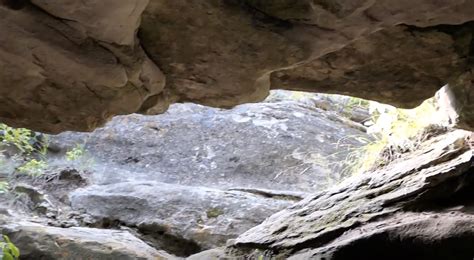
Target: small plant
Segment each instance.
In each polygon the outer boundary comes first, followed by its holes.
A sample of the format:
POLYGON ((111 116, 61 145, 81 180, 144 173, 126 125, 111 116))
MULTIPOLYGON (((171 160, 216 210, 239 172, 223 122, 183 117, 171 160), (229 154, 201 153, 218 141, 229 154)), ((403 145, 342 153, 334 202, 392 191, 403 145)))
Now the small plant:
POLYGON ((31 131, 27 129, 21 128, 13 128, 8 126, 4 124, 0 124, 0 141, 7 145, 13 145, 17 148, 24 153, 29 153, 33 151, 33 147, 30 143, 31 131))
POLYGON ((400 109, 387 105, 380 104, 376 102, 370 102, 370 111, 373 118, 374 125, 370 126, 368 132, 373 135, 373 140, 368 142, 365 146, 351 151, 345 161, 347 167, 342 171, 354 173, 362 173, 384 165, 397 158, 403 153, 415 150, 422 141, 424 137, 419 138, 419 134, 423 135, 425 129, 434 127, 439 120, 439 116, 436 112, 436 104, 434 98, 427 100, 417 108, 411 109, 400 109))
POLYGON ((225 213, 220 209, 218 208, 211 208, 207 210, 206 214, 208 218, 216 218, 225 213))
POLYGON ((82 158, 85 154, 85 150, 83 145, 76 144, 76 145, 73 149, 69 150, 66 154, 66 160, 71 161, 76 161, 82 158))
POLYGON ((39 176, 42 174, 47 167, 47 163, 45 161, 41 160, 32 159, 27 162, 21 166, 17 168, 18 172, 34 177, 39 176))
POLYGON ((3 194, 8 192, 9 188, 9 183, 5 181, 0 181, 0 194, 3 194))
POLYGON ((7 235, 3 235, 3 241, 0 241, 0 245, 2 249, 2 259, 5 260, 15 260, 19 259, 20 255, 20 251, 19 250, 10 240, 7 235))
POLYGON ((345 103, 343 109, 344 112, 349 113, 355 108, 369 108, 371 103, 370 101, 359 98, 353 97, 349 97, 345 103))
POLYGON ((94 159, 90 157, 87 153, 85 149, 85 146, 80 144, 76 144, 76 146, 72 149, 67 152, 65 156, 67 161, 73 163, 75 167, 82 170, 86 170, 92 167, 94 163, 94 159))

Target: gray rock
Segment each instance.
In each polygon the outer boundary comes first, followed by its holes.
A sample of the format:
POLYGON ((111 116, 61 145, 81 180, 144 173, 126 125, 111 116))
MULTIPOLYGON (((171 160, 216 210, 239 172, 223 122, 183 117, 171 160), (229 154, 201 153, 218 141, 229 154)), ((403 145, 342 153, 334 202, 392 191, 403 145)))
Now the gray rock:
POLYGON ((40 259, 49 260, 80 260, 89 259, 112 260, 127 260, 174 259, 176 258, 164 252, 156 250, 126 231, 76 227, 70 228, 63 228, 51 227, 24 221, 18 221, 1 226, 2 233, 8 235, 14 244, 20 249, 21 255, 21 259, 32 260, 40 259))
POLYGON ((89 155, 94 158, 95 164, 92 168, 94 183, 103 184, 125 181, 149 180, 186 185, 226 188, 248 188, 297 191, 302 192, 314 192, 338 181, 343 177, 344 160, 352 149, 362 146, 368 138, 367 134, 359 129, 361 125, 344 118, 333 112, 321 110, 313 105, 289 99, 276 103, 247 104, 228 110, 215 109, 191 104, 175 104, 164 115, 152 116, 131 115, 115 118, 103 128, 98 129, 92 133, 63 133, 57 136, 51 136, 51 146, 63 152, 78 143, 84 144, 89 155))
POLYGON ((215 249, 206 250, 202 252, 192 255, 186 258, 188 260, 197 260, 216 259, 221 259, 221 257, 225 257, 225 248, 213 248, 215 249))
POLYGON ((27 206, 30 210, 36 212, 40 214, 56 214, 53 204, 48 198, 48 195, 46 194, 38 188, 24 183, 17 183, 14 187, 14 192, 16 193, 17 199, 16 203, 20 202, 27 206))
MULTIPOLYGON (((43 193, 58 210, 56 214, 41 214, 42 222, 55 227, 89 226, 109 229, 127 226, 137 237, 159 248, 180 256, 188 256, 203 250, 220 246, 260 223, 270 215, 291 205, 307 196, 311 192, 322 189, 333 182, 337 182, 343 176, 336 174, 349 151, 340 152, 339 149, 360 147, 367 135, 356 127, 355 122, 343 117, 332 108, 325 110, 318 108, 313 101, 286 99, 258 104, 243 105, 230 110, 214 109, 192 104, 173 105, 167 113, 157 116, 132 115, 117 117, 106 126, 91 133, 75 133, 69 132, 49 137, 48 169, 43 176, 33 179, 25 177, 21 179, 43 193), (77 145, 85 145, 85 156, 72 162, 65 159, 65 153, 77 145)), ((22 204, 29 205, 30 199, 22 204)), ((25 209, 24 214, 32 214, 25 209)))
POLYGON ((474 249, 471 245, 474 241, 474 218, 471 214, 452 210, 445 212, 428 212, 421 214, 414 212, 407 212, 395 214, 387 219, 373 222, 346 232, 329 245, 310 250, 302 250, 287 258, 292 260, 311 259, 321 260, 328 259, 334 260, 357 259, 377 260, 382 259, 392 260, 405 259, 432 259, 436 260, 453 259, 471 259, 474 254, 474 249))
POLYGON ((112 222, 116 221, 121 224, 138 228, 139 232, 146 235, 142 238, 147 239, 161 248, 176 255, 185 256, 217 246, 223 246, 229 238, 233 238, 261 222, 270 215, 291 205, 294 201, 280 197, 280 199, 268 198, 250 193, 235 191, 225 191, 209 188, 184 186, 154 182, 124 182, 116 184, 100 185, 95 185, 79 189, 71 193, 71 203, 73 208, 87 213, 96 218, 98 222, 112 222))
POLYGON ((351 120, 357 123, 362 123, 371 119, 368 107, 368 100, 356 99, 350 96, 339 95, 331 94, 309 93, 280 90, 273 90, 264 102, 272 102, 276 103, 291 100, 297 100, 298 102, 310 107, 316 107, 326 111, 328 113, 333 112, 351 120))
POLYGON ((454 131, 430 139, 424 143, 414 152, 404 154, 389 164, 373 172, 351 178, 338 185, 327 190, 307 197, 300 202, 272 216, 259 225, 238 237, 228 251, 230 255, 246 256, 253 249, 261 250, 267 256, 298 259, 448 259, 470 259, 474 253, 472 246, 474 219, 472 201, 472 187, 474 180, 472 173, 473 152, 468 139, 471 133, 463 131, 454 131))

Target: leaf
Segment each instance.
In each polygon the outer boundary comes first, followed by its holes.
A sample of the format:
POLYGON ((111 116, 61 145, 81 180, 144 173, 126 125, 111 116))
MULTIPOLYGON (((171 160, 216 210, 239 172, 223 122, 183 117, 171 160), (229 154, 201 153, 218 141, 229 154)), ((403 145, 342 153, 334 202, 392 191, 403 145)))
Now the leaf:
POLYGON ((4 251, 2 260, 15 260, 15 258, 8 252, 6 252, 4 251))
MULTIPOLYGON (((19 258, 20 254, 20 252, 18 248, 12 243, 8 236, 4 235, 3 234, 3 238, 6 243, 2 243, 2 247, 4 255, 3 259, 5 259, 5 256, 8 255, 7 257, 13 257, 10 259, 14 259, 19 258)), ((11 258, 6 258, 9 259, 11 258)))
POLYGON ((18 248, 12 243, 8 243, 9 248, 12 254, 15 258, 19 258, 20 254, 20 252, 18 248))
POLYGON ((8 236, 4 235, 3 234, 3 239, 8 243, 12 243, 9 238, 8 236))

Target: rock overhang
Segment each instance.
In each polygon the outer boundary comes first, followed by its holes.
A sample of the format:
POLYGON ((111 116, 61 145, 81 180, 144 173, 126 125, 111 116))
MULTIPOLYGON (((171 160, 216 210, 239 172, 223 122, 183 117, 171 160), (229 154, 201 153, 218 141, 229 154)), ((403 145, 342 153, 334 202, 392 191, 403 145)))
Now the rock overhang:
POLYGON ((13 125, 54 133, 70 130, 89 131, 102 125, 114 115, 137 113, 150 114, 163 113, 171 103, 190 102, 219 107, 230 107, 243 103, 260 101, 267 96, 270 89, 284 89, 343 94, 376 100, 402 107, 413 107, 430 97, 445 84, 449 83, 454 92, 462 127, 471 129, 469 106, 464 105, 470 92, 472 63, 474 3, 458 0, 433 1, 429 0, 395 2, 386 0, 330 1, 319 0, 281 1, 247 0, 195 1, 128 0, 124 1, 50 1, 36 0, 19 2, 4 0, 0 5, 0 64, 0 121, 13 125))

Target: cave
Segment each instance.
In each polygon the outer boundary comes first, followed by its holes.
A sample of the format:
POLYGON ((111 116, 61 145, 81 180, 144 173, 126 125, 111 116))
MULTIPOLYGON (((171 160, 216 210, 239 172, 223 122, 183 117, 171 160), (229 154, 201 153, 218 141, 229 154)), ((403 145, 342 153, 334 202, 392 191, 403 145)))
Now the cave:
POLYGON ((401 259, 473 259, 474 217, 472 209, 472 155, 474 120, 473 98, 474 3, 462 0, 373 1, 281 0, 206 0, 200 1, 172 0, 1 0, 0 5, 0 209, 1 251, 7 257, 26 259, 401 259))

